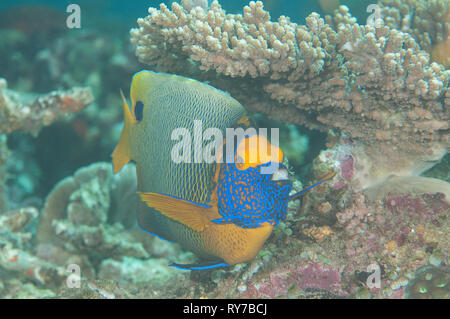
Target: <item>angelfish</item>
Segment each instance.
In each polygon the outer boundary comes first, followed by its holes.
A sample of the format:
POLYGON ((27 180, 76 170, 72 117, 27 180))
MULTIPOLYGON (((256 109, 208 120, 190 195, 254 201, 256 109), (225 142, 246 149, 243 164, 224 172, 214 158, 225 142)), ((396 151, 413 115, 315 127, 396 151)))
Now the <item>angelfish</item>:
POLYGON ((255 257, 277 224, 286 217, 288 201, 297 197, 301 192, 289 197, 292 188, 287 169, 283 164, 283 151, 276 146, 271 144, 265 136, 257 134, 245 135, 237 142, 232 154, 234 161, 198 162, 175 162, 172 155, 174 130, 182 128, 190 132, 194 131, 194 121, 201 121, 204 128, 217 128, 225 134, 227 128, 249 126, 249 118, 241 104, 228 94, 198 81, 181 76, 142 70, 133 76, 130 90, 131 109, 122 92, 124 127, 118 144, 112 155, 115 174, 130 161, 136 162, 138 200, 138 225, 142 230, 166 240, 179 243, 184 248, 198 255, 202 261, 197 264, 185 265, 171 264, 176 267, 184 269, 205 269, 237 264, 250 261, 255 257), (250 146, 267 142, 267 148, 272 150, 270 154, 253 156, 258 150, 250 146), (261 169, 276 164, 272 174, 262 173, 261 169))

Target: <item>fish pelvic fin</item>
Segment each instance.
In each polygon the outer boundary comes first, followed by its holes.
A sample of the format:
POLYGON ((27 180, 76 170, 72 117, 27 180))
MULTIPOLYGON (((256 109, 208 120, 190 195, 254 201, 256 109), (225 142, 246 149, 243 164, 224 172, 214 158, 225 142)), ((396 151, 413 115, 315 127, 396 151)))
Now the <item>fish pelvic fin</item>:
POLYGON ((183 224, 194 230, 199 232, 203 231, 212 224, 210 220, 220 217, 220 215, 214 207, 208 205, 196 203, 185 200, 168 195, 153 193, 144 193, 138 192, 141 199, 150 207, 154 208, 167 217, 183 224))
POLYGON ((114 150, 112 154, 113 164, 113 169, 114 173, 118 173, 131 159, 130 144, 130 136, 131 126, 136 122, 132 115, 123 93, 121 89, 121 96, 123 105, 124 121, 124 126, 118 144, 114 150))
POLYGON ((222 267, 228 267, 229 265, 222 261, 209 261, 211 262, 206 262, 194 264, 181 264, 173 263, 168 266, 184 270, 204 270, 217 268, 222 267))

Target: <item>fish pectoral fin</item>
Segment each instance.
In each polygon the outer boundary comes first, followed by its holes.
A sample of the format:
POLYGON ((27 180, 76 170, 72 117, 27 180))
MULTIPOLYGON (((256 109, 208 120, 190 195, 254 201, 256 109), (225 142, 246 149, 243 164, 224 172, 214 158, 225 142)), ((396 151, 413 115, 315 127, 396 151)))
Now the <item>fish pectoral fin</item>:
POLYGON ((223 261, 209 261, 205 262, 196 264, 181 264, 173 263, 168 266, 173 267, 180 269, 187 270, 203 270, 216 268, 221 267, 225 267, 230 266, 223 261))
POLYGON ((142 200, 150 207, 154 208, 167 217, 177 221, 193 229, 193 230, 201 232, 211 224, 211 220, 220 216, 213 207, 207 205, 194 203, 186 200, 167 195, 155 193, 144 193, 138 192, 138 193, 142 200))

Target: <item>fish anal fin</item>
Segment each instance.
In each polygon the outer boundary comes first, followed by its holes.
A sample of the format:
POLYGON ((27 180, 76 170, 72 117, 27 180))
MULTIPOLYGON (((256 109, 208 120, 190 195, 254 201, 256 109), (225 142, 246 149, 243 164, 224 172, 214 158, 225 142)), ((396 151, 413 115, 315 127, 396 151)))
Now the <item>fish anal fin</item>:
POLYGON ((187 226, 196 231, 200 232, 212 224, 210 221, 220 216, 214 208, 202 204, 198 204, 188 201, 167 195, 154 193, 142 193, 138 192, 142 200, 150 207, 154 208, 167 217, 177 221, 187 226))
POLYGON ((228 267, 229 265, 222 261, 213 261, 209 262, 205 262, 196 264, 181 264, 173 263, 169 266, 184 270, 204 270, 217 268, 222 267, 228 267))

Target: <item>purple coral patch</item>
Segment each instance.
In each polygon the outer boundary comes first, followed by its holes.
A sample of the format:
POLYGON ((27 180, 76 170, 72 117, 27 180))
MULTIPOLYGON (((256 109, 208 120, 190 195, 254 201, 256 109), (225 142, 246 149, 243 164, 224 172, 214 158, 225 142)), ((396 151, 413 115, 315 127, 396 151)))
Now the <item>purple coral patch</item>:
POLYGON ((424 194, 423 197, 412 197, 408 194, 404 195, 397 195, 391 196, 387 198, 386 203, 387 207, 393 211, 407 211, 411 213, 418 214, 423 221, 428 221, 429 218, 435 214, 439 214, 448 210, 450 206, 444 201, 438 199, 440 198, 430 198, 433 196, 429 194, 424 194), (428 199, 430 203, 426 203, 428 199))
POLYGON ((352 156, 348 156, 342 160, 340 167, 342 177, 350 183, 354 173, 353 170, 353 163, 354 161, 352 156))
POLYGON ((324 266, 319 263, 312 263, 314 264, 309 264, 301 271, 299 279, 300 279, 299 286, 302 289, 313 288, 329 290, 333 290, 333 288, 336 288, 339 283, 340 279, 340 274, 335 270, 324 266))
POLYGON ((345 187, 346 184, 344 182, 340 181, 339 181, 337 182, 333 185, 333 188, 336 190, 342 189, 341 188, 345 187))
POLYGON ((318 262, 307 262, 303 259, 299 259, 295 262, 285 263, 272 271, 269 276, 262 281, 253 280, 249 283, 248 288, 244 296, 248 298, 274 298, 281 295, 286 295, 289 288, 294 285, 305 291, 308 289, 318 289, 327 291, 333 294, 344 296, 349 294, 342 286, 340 272, 329 265, 318 262))

